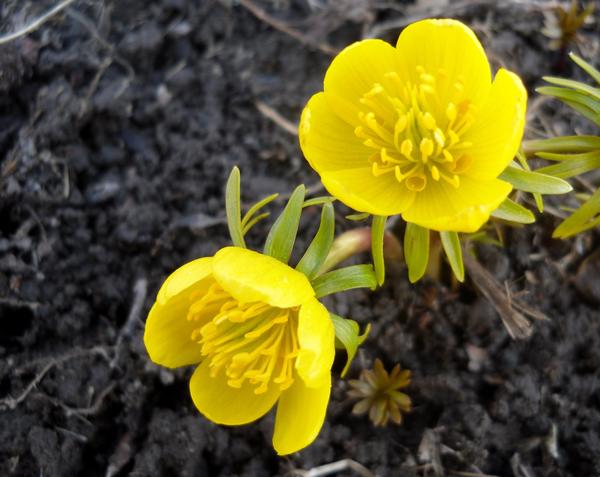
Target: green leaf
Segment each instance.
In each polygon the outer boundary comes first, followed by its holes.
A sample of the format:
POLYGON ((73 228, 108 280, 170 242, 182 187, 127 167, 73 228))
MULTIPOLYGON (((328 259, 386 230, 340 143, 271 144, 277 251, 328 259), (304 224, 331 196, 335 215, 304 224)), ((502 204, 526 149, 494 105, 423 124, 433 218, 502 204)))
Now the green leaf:
POLYGON ((600 149, 600 136, 565 136, 546 139, 531 140, 523 142, 523 147, 527 154, 544 152, 553 153, 573 153, 594 151, 600 149))
POLYGON ((566 238, 595 227, 600 224, 600 187, 578 210, 560 224, 555 230, 553 234, 553 238, 566 238))
POLYGON ((312 283, 317 298, 339 292, 357 288, 366 288, 375 289, 377 285, 375 274, 372 266, 367 264, 350 266, 329 272, 328 272, 314 279, 312 283))
POLYGON ((535 89, 539 93, 555 97, 563 102, 584 116, 595 124, 600 126, 600 101, 586 94, 566 88, 548 86, 535 89))
POLYGON ((574 53, 570 52, 569 55, 572 60, 580 67, 585 71, 600 85, 600 72, 596 69, 590 64, 574 53))
POLYGON ((243 218, 241 223, 243 230, 253 219, 255 214, 261 209, 270 203, 277 198, 279 194, 275 193, 262 199, 253 205, 246 213, 243 218))
POLYGON ((323 207, 321 215, 321 219, 319 228, 316 234, 301 260, 299 262, 296 269, 304 274, 310 279, 314 278, 323 264, 331 248, 333 242, 335 225, 334 209, 332 203, 326 203, 323 207))
POLYGON ((236 166, 232 168, 232 169, 226 184, 226 212, 228 228, 233 245, 239 247, 246 248, 242 230, 241 219, 240 190, 240 169, 236 166))
POLYGON ((454 232, 441 231, 440 235, 444 251, 455 276, 459 282, 464 282, 464 266, 462 256, 462 250, 458 233, 454 232))
POLYGON ((384 243, 385 226, 387 220, 387 216, 373 216, 372 227, 372 235, 371 242, 373 263, 378 285, 380 286, 384 283, 385 277, 385 266, 383 249, 384 243))
POLYGON ((287 264, 291 255, 297 233, 300 220, 305 193, 305 189, 304 185, 300 185, 294 191, 284 209, 273 225, 267 237, 264 249, 264 253, 273 257, 287 264))
POLYGON ((303 208, 311 206, 320 205, 334 202, 336 199, 330 196, 319 196, 321 197, 316 197, 305 201, 303 205, 303 208))
POLYGON ((515 202, 510 199, 506 199, 496 210, 491 213, 492 216, 496 218, 522 224, 527 224, 535 222, 535 216, 530 210, 515 202))
POLYGON ((371 215, 368 213, 358 213, 356 214, 351 214, 346 216, 345 218, 351 221, 360 221, 365 220, 371 215))
MULTIPOLYGON (((244 225, 243 226, 242 232, 245 237, 247 234, 252 228, 257 223, 262 220, 269 217, 271 213, 267 212, 264 212, 266 213, 259 214, 255 217, 252 218, 249 222, 244 225)), ((243 220, 242 223, 243 225, 243 220)))
MULTIPOLYGON (((516 156, 518 161, 521 165, 523 169, 527 171, 532 171, 527 161, 527 158, 523 150, 522 145, 518 150, 516 156)), ((539 192, 532 193, 539 212, 543 214, 544 208, 543 197, 539 192)))
POLYGON ((592 170, 600 168, 600 150, 595 152, 570 155, 566 155, 546 154, 540 153, 539 156, 545 159, 552 160, 560 160, 559 164, 555 164, 538 169, 537 172, 565 179, 580 175, 588 172, 592 170))
POLYGON ((339 341, 347 353, 347 361, 341 374, 342 379, 346 375, 359 347, 364 342, 370 331, 372 325, 368 324, 364 332, 361 336, 359 333, 360 332, 358 323, 353 320, 344 318, 334 314, 330 314, 334 326, 336 341, 339 341))
POLYGON ((504 246, 501 241, 489 235, 484 231, 479 231, 468 235, 469 241, 485 244, 493 245, 501 248, 504 246))
POLYGON ((414 283, 423 277, 427 268, 429 257, 430 240, 429 233, 429 229, 424 228, 412 223, 407 223, 404 238, 404 254, 408 269, 410 282, 414 283))
POLYGON ((514 166, 508 166, 499 177, 499 178, 512 184, 515 189, 529 192, 545 194, 564 194, 569 192, 573 189, 569 183, 559 178, 531 171, 522 170, 514 166))
POLYGON ((562 78, 556 77, 542 77, 545 81, 552 84, 569 88, 591 96, 600 101, 600 89, 581 82, 569 79, 562 78))

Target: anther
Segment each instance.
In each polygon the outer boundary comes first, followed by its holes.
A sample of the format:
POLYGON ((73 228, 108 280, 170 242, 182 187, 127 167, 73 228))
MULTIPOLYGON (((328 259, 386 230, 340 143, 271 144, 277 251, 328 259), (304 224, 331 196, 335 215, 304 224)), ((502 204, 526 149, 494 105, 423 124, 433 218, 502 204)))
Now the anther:
POLYGON ((434 144, 432 140, 428 138, 423 138, 421 141, 420 146, 420 150, 422 158, 423 163, 427 163, 429 157, 433 153, 434 149, 434 144))

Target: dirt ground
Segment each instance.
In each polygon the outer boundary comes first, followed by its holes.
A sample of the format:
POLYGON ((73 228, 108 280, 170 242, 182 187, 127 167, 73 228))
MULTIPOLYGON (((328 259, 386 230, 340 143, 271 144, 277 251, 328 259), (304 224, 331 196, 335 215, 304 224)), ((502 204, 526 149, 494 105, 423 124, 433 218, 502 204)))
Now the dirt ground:
MULTIPOLYGON (((288 193, 301 182, 318 189, 318 178, 303 160, 295 136, 256 107, 265 105, 295 124, 306 100, 319 89, 332 52, 367 35, 393 40, 407 22, 430 15, 461 18, 475 29, 496 65, 502 64, 521 74, 531 93, 545 74, 577 75, 541 35, 544 3, 510 1, 490 2, 334 0, 213 1, 173 0, 78 1, 33 32, 0 48, 0 476, 254 476, 285 475, 348 458, 363 464, 362 476, 600 476, 600 274, 599 232, 564 242, 550 239, 558 220, 549 213, 529 228, 503 228, 506 247, 479 246, 478 259, 503 285, 551 319, 536 323, 533 336, 524 342, 511 340, 492 306, 470 282, 454 287, 445 268, 442 280, 409 285, 404 266, 391 264, 386 286, 376 292, 348 292, 328 302, 337 313, 374 326, 349 374, 354 377, 378 356, 388 367, 398 362, 415 373, 409 392, 416 406, 401 427, 373 428, 366 418, 353 416, 346 395, 347 383, 338 378, 345 356, 336 360, 334 390, 323 432, 312 446, 288 458, 277 458, 270 445, 273 415, 245 428, 222 428, 207 421, 193 408, 186 385, 192 369, 168 371, 150 363, 141 340, 145 316, 163 279, 183 262, 212 253, 229 243, 224 218, 223 186, 231 166, 240 165, 244 203, 250 203, 272 192, 288 193)), ((0 6, 0 27, 4 33, 15 31, 58 2, 6 0, 0 6)), ((537 109, 532 122, 538 130, 550 123, 559 134, 579 127, 551 101, 537 109)), ((583 30, 582 55, 598 54, 598 23, 583 30)), ((319 210, 309 210, 303 222, 297 250, 315 229, 319 210)), ((257 228, 249 241, 259 246, 267 225, 257 228)), ((340 208, 339 230, 349 227, 340 208)), ((362 475, 348 469, 337 475, 362 475)))

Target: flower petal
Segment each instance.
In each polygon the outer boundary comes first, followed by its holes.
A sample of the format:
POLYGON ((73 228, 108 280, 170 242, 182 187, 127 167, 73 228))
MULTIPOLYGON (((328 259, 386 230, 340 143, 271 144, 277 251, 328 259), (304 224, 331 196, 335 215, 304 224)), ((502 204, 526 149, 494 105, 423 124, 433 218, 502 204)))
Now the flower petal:
POLYGON ((222 287, 238 301, 247 303, 252 302, 263 302, 275 307, 288 308, 300 305, 314 296, 314 291, 306 276, 277 260, 273 258, 251 250, 235 247, 225 247, 215 254, 213 262, 213 273, 216 280, 222 287))
POLYGON ((387 72, 400 72, 398 51, 387 42, 376 39, 369 39, 354 43, 345 48, 334 58, 326 73, 324 81, 324 92, 337 96, 337 101, 332 104, 338 114, 347 119, 352 124, 356 123, 357 116, 352 117, 352 108, 358 108, 360 98, 373 87, 375 83, 381 82, 387 72), (336 104, 346 102, 346 108, 342 107, 338 108, 336 104))
POLYGON ((318 388, 307 387, 301 379, 296 379, 290 388, 283 392, 278 403, 273 440, 273 446, 279 455, 285 455, 298 451, 312 443, 317 436, 324 422, 331 390, 331 377, 329 374, 327 380, 318 388))
POLYGON ((477 181, 462 175, 460 179, 460 186, 455 189, 452 185, 442 182, 430 185, 424 190, 419 192, 412 206, 402 215, 405 220, 430 229, 439 231, 476 232, 489 218, 490 213, 498 207, 511 191, 512 185, 497 179, 486 181, 477 181))
POLYGON ((326 381, 330 379, 331 369, 335 354, 335 331, 328 311, 317 299, 311 299, 301 306, 298 318, 298 330, 299 352, 295 366, 296 370, 307 386, 312 387, 320 386, 326 381))
POLYGON ((329 193, 354 210, 361 212, 365 212, 376 215, 383 215, 387 216, 402 213, 412 204, 416 193, 407 189, 404 183, 399 183, 393 174, 389 173, 378 177, 373 176, 370 168, 340 171, 324 172, 320 174, 322 182, 329 193))
POLYGON ((526 111, 527 93, 519 77, 505 69, 500 69, 496 75, 488 100, 483 107, 475 123, 465 134, 464 139, 474 145, 465 152, 473 157, 473 163, 464 174, 477 179, 491 179, 497 177, 507 166, 514 157, 520 145, 524 129, 526 111))
POLYGON ((462 82, 464 94, 463 99, 468 99, 479 105, 487 98, 491 84, 491 70, 484 49, 472 30, 459 21, 450 19, 426 19, 407 26, 401 33, 398 39, 396 47, 399 51, 403 68, 410 76, 411 82, 415 83, 419 79, 418 66, 423 67, 426 73, 438 78, 438 83, 436 89, 438 97, 443 100, 450 100, 455 90, 455 81, 462 82), (448 80, 442 82, 443 77, 448 80))
POLYGON ((151 360, 158 364, 171 368, 198 363, 201 359, 200 346, 191 340, 192 331, 198 327, 198 322, 187 321, 187 312, 191 303, 189 297, 192 292, 207 289, 214 280, 211 275, 212 263, 212 258, 200 258, 184 265, 171 274, 165 281, 158 293, 157 300, 150 311, 146 322, 144 334, 144 342, 151 360))
POLYGON ((212 257, 203 257, 187 263, 177 269, 169 275, 161 287, 157 295, 157 301, 162 304, 166 304, 168 300, 174 297, 182 291, 209 276, 212 272, 212 257))
POLYGON ((305 156, 313 168, 318 172, 324 171, 363 168, 369 166, 369 157, 373 154, 373 150, 364 145, 360 139, 354 134, 354 128, 358 122, 358 118, 355 125, 351 126, 339 118, 331 107, 326 97, 326 93, 321 92, 312 96, 303 111, 299 128, 300 145, 305 156))
POLYGON ((250 385, 246 380, 239 389, 228 385, 226 376, 222 370, 215 378, 210 376, 209 360, 206 360, 196 369, 190 381, 190 391, 193 402, 199 411, 210 420, 218 424, 231 425, 241 425, 255 421, 267 413, 273 406, 281 394, 279 386, 271 385, 265 393, 259 394, 253 393, 258 385, 250 385))

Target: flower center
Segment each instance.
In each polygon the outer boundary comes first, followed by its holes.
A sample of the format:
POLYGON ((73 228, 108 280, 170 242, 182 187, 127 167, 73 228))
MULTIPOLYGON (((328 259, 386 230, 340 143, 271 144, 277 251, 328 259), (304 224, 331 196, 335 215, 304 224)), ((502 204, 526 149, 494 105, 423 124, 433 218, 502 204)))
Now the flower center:
POLYGON ((193 302, 189 309, 187 319, 191 321, 202 321, 202 325, 193 331, 191 339, 201 344, 201 354, 210 361, 211 376, 215 378, 220 371, 224 369, 228 385, 235 388, 240 388, 245 380, 257 387, 253 390, 257 395, 266 392, 270 384, 278 385, 282 391, 289 388, 294 381, 293 374, 295 359, 298 353, 297 324, 297 308, 277 308, 261 302, 245 303, 238 302, 214 282, 205 293, 191 297, 193 302))
POLYGON ((414 84, 403 81, 396 72, 386 73, 381 83, 377 83, 359 100, 365 108, 359 115, 361 125, 355 129, 355 133, 365 145, 377 151, 369 158, 374 176, 391 173, 410 190, 417 192, 424 190, 429 182, 445 181, 458 189, 460 182, 459 175, 468 169, 473 160, 465 151, 473 145, 467 141, 460 140, 475 120, 476 106, 464 97, 464 85, 460 79, 452 83, 445 70, 439 70, 436 75, 431 74, 418 65, 417 70, 418 81, 414 84), (444 104, 440 98, 448 98, 444 104))

